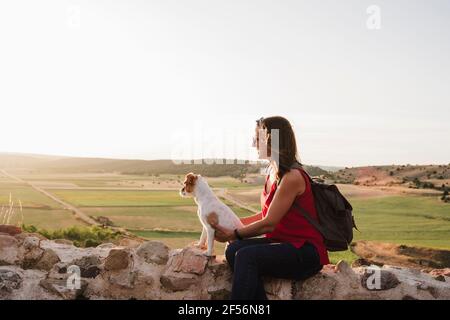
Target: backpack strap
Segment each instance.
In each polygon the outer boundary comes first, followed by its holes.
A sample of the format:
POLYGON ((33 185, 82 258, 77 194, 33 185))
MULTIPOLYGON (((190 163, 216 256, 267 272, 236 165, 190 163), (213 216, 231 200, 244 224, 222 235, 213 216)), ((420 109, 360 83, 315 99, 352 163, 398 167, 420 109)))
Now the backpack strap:
MULTIPOLYGON (((303 217, 312 225, 322 234, 323 234, 323 230, 320 224, 316 220, 312 218, 312 216, 308 211, 297 204, 294 199, 293 206, 294 208, 298 209, 298 210, 303 217)), ((300 169, 305 173, 309 180, 310 184, 311 191, 312 193, 312 188, 311 184, 315 183, 314 182, 310 175, 303 168, 301 164, 296 161, 296 163, 295 161, 291 167, 292 168, 296 168, 300 169)))
POLYGON ((310 213, 305 209, 298 205, 294 199, 293 207, 299 210, 300 214, 323 235, 324 234, 323 230, 321 226, 316 220, 312 218, 310 213))

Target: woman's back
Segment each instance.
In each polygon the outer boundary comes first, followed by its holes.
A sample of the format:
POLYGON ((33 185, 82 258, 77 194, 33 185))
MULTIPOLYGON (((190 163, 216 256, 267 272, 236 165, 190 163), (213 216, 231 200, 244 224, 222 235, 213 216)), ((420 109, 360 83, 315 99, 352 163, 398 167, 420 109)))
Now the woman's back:
MULTIPOLYGON (((305 242, 309 242, 314 245, 319 253, 321 264, 329 264, 329 259, 323 238, 319 231, 306 220, 302 214, 296 209, 291 206, 288 212, 283 217, 272 232, 267 233, 265 236, 278 241, 291 243, 297 248, 303 246, 305 242)), ((299 170, 305 181, 305 191, 300 195, 295 198, 296 203, 310 213, 313 219, 317 219, 317 215, 315 207, 314 198, 311 188, 310 182, 306 173, 300 168, 294 169, 295 170, 299 170)), ((262 207, 262 216, 264 219, 274 195, 278 184, 275 182, 269 185, 271 186, 267 193, 265 188, 262 195, 263 204, 262 207)), ((268 185, 269 179, 269 175, 266 179, 265 187, 268 185)))

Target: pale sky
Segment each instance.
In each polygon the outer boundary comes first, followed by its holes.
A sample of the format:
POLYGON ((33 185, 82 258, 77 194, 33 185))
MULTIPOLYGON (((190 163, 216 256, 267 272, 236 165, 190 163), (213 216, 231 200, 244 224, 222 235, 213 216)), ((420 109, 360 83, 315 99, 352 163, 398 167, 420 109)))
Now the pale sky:
POLYGON ((433 164, 450 162, 450 0, 335 1, 191 0, 51 1, 0 1, 0 151, 80 156, 150 159, 169 159, 173 157, 232 157, 254 159, 257 153, 250 147, 255 120, 262 116, 285 115, 295 127, 302 162, 309 164, 347 166, 394 164, 433 164), (365 11, 372 4, 380 9, 380 29, 369 29, 366 22, 371 15, 365 11))

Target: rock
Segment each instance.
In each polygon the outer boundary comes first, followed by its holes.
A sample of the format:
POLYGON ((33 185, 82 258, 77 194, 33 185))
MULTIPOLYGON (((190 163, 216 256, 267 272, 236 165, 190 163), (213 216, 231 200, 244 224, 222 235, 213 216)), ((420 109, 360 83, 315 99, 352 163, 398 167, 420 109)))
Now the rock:
POLYGON ((13 237, 8 235, 0 235, 0 265, 11 265, 17 263, 18 263, 19 257, 19 244, 17 240, 13 237))
POLYGON ((80 280, 80 284, 79 288, 72 288, 68 286, 66 280, 63 280, 47 278, 48 279, 42 279, 39 284, 43 288, 56 295, 59 295, 62 299, 67 300, 73 300, 81 298, 83 293, 87 286, 87 282, 83 280, 80 280))
POLYGON ((352 262, 351 266, 352 268, 364 266, 369 266, 374 263, 362 258, 359 258, 352 262))
POLYGON ((69 265, 77 265, 80 269, 81 273, 81 277, 88 278, 94 278, 99 274, 101 269, 100 270, 101 261, 98 255, 88 255, 70 262, 69 265))
POLYGON ((129 271, 128 270, 125 272, 119 272, 115 271, 109 272, 104 275, 107 279, 110 284, 125 288, 133 288, 135 284, 137 276, 137 272, 129 271))
POLYGON ((338 291, 339 283, 337 273, 330 269, 325 272, 321 272, 316 275, 305 280, 297 283, 293 293, 294 296, 293 299, 304 300, 308 300, 333 299, 338 291))
POLYGON ((177 272, 190 273, 200 275, 204 273, 207 264, 209 259, 201 250, 194 248, 190 247, 186 247, 179 251, 174 251, 167 264, 168 268, 167 269, 172 272, 177 272))
POLYGON ((209 261, 207 265, 207 269, 210 270, 215 280, 222 277, 231 278, 231 271, 228 265, 221 256, 219 256, 215 259, 209 261))
POLYGON ((187 247, 180 250, 173 250, 171 253, 164 272, 160 279, 161 284, 168 290, 176 291, 185 290, 193 284, 198 282, 198 276, 204 274, 208 261, 208 257, 205 256, 201 250, 191 247, 187 247))
POLYGON ((169 248, 163 243, 159 241, 148 241, 141 244, 137 249, 137 255, 143 258, 146 262, 151 263, 162 264, 166 264, 168 260, 169 248))
POLYGON ((175 291, 186 290, 192 285, 198 282, 198 276, 194 275, 195 274, 177 273, 167 273, 163 275, 162 275, 160 279, 160 281, 164 288, 169 289, 167 290, 175 291))
POLYGON ((429 270, 439 268, 450 268, 450 250, 435 249, 418 247, 412 246, 400 245, 389 243, 381 243, 370 241, 358 241, 351 244, 350 249, 360 257, 369 261, 373 264, 381 265, 385 264, 417 269, 419 270, 424 269, 429 270))
POLYGON ((111 249, 117 247, 115 244, 111 243, 105 243, 98 245, 97 248, 102 249, 111 249))
POLYGON ((45 249, 41 257, 37 263, 36 262, 35 268, 48 271, 57 263, 61 261, 60 260, 57 254, 51 249, 45 249))
POLYGON ((105 265, 105 269, 108 270, 119 270, 127 268, 129 266, 131 258, 130 253, 128 250, 124 249, 111 249, 107 258, 106 257, 105 265))
POLYGON ((40 234, 36 233, 31 233, 23 232, 19 234, 17 234, 14 236, 19 242, 21 244, 24 242, 25 238, 29 237, 33 237, 37 238, 42 241, 42 240, 46 240, 46 238, 40 234))
POLYGON ((90 280, 87 288, 83 295, 90 299, 161 299, 161 287, 155 279, 160 277, 164 266, 153 264, 149 264, 142 258, 137 255, 133 249, 128 248, 126 249, 118 249, 129 252, 129 262, 126 268, 111 270, 107 268, 101 268, 99 273, 94 279, 90 280))
POLYGON ((140 246, 143 241, 135 238, 128 238, 122 237, 124 238, 120 238, 118 245, 123 247, 136 248, 140 246))
POLYGON ((25 269, 34 269, 39 260, 41 259, 44 253, 44 249, 40 248, 40 238, 33 236, 28 236, 23 239, 22 245, 20 249, 20 253, 22 257, 22 262, 21 266, 25 269))
POLYGON ((210 296, 211 300, 229 300, 231 293, 231 291, 232 290, 221 287, 213 286, 207 289, 210 296))
POLYGON ((295 288, 294 290, 295 282, 291 280, 274 278, 264 278, 264 285, 267 297, 271 300, 292 300, 294 296, 295 288))
POLYGON ((25 238, 24 239, 22 245, 26 250, 31 250, 35 248, 38 248, 40 243, 40 239, 37 237, 33 236, 29 236, 25 238))
POLYGON ((100 274, 101 269, 97 266, 91 266, 86 269, 83 269, 81 273, 81 276, 85 278, 94 278, 99 274, 100 274))
POLYGON ((53 241, 45 240, 40 243, 41 248, 46 249, 52 249, 60 258, 61 262, 70 263, 77 260, 87 256, 96 256, 100 259, 103 259, 107 257, 110 251, 110 248, 91 247, 87 248, 79 248, 72 245, 66 244, 56 243, 53 241))
POLYGON ((53 240, 55 243, 60 244, 73 245, 73 242, 71 240, 65 239, 57 239, 53 240))
POLYGON ((18 227, 11 225, 0 225, 0 233, 3 233, 12 236, 14 236, 18 234, 22 233, 22 229, 19 227, 18 227))
POLYGON ((0 269, 0 291, 5 291, 9 293, 16 289, 18 289, 22 283, 22 279, 20 275, 16 272, 11 270, 4 270, 0 269))
POLYGON ((434 269, 429 272, 429 274, 433 276, 437 276, 441 275, 446 277, 450 277, 450 268, 445 268, 441 269, 434 269))
MULTIPOLYGON (((4 290, 0 290, 0 300, 60 300, 61 297, 50 292, 39 285, 40 281, 46 278, 46 273, 39 270, 24 270, 17 266, 4 266, 0 268, 0 274, 8 274, 9 281, 8 289, 4 290)), ((0 279, 0 287, 2 282, 0 279)))
POLYGON ((386 290, 394 288, 398 286, 400 282, 396 276, 391 272, 386 270, 382 270, 378 268, 372 268, 368 267, 361 278, 361 285, 365 288, 369 290, 386 290))
POLYGON ((434 276, 433 278, 438 281, 446 282, 446 277, 442 275, 437 275, 439 276, 434 276))
POLYGON ((345 260, 340 260, 336 265, 336 271, 339 272, 343 273, 347 275, 353 275, 354 273, 352 269, 345 260))
POLYGON ((337 273, 339 273, 343 275, 348 281, 348 286, 353 290, 358 289, 360 285, 360 281, 359 277, 354 271, 348 264, 348 263, 342 260, 340 260, 336 265, 335 269, 337 273))

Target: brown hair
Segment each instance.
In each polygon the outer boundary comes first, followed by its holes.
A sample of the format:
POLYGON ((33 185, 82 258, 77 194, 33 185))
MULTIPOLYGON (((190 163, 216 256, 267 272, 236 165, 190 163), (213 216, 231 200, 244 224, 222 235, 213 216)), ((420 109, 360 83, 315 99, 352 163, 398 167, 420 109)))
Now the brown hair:
MULTIPOLYGON (((279 116, 274 116, 257 120, 257 126, 261 129, 267 129, 268 138, 267 145, 271 146, 271 129, 278 129, 279 142, 278 159, 278 172, 275 174, 279 183, 284 174, 288 172, 293 164, 296 163, 302 165, 299 159, 295 134, 291 124, 286 118, 279 116)), ((272 156, 272 152, 277 152, 277 150, 270 150, 272 156)))

